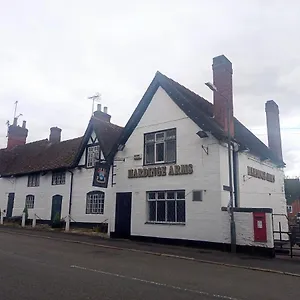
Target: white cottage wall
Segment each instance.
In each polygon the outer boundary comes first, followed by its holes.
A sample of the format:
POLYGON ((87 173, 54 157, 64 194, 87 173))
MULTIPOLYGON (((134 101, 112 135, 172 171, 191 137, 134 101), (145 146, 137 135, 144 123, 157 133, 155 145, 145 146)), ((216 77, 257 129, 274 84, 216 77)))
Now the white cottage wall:
POLYGON ((116 174, 117 192, 132 192, 132 203, 131 234, 137 236, 149 236, 165 238, 173 238, 219 242, 223 241, 222 231, 221 208, 220 158, 219 151, 220 146, 217 140, 212 137, 201 139, 195 134, 201 129, 191 120, 183 112, 173 101, 162 88, 158 89, 143 116, 132 134, 129 138, 123 151, 117 153, 117 158, 125 158, 125 162, 117 162, 116 174), (128 169, 143 167, 143 160, 134 160, 133 155, 138 154, 143 156, 144 134, 170 128, 176 128, 177 136, 177 159, 176 164, 193 164, 193 174, 173 176, 138 178, 128 179, 128 169), (186 220, 185 225, 155 224, 148 224, 146 191, 161 190, 176 190, 184 189, 186 193, 186 220), (203 202, 192 202, 192 190, 204 190, 203 202), (202 149, 202 145, 207 147, 208 154, 202 149))
POLYGON ((52 185, 52 172, 48 172, 43 176, 40 175, 40 182, 39 186, 35 187, 27 187, 28 179, 28 175, 17 177, 1 178, 1 189, 3 192, 2 199, 1 208, 6 210, 8 198, 8 193, 14 192, 15 194, 14 204, 12 216, 16 216, 21 215, 24 209, 25 205, 25 201, 26 195, 34 195, 34 209, 28 209, 29 218, 33 218, 34 212, 40 218, 44 220, 50 220, 51 216, 52 198, 55 195, 60 195, 63 197, 62 202, 62 209, 61 216, 64 217, 68 214, 69 188, 70 188, 70 175, 67 171, 66 176, 66 181, 64 185, 52 185))

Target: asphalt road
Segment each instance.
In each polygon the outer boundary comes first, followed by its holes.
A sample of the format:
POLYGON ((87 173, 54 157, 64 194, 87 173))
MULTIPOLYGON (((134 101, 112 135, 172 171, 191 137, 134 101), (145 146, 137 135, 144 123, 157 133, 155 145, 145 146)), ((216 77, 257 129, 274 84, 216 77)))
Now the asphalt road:
POLYGON ((124 250, 115 250, 48 239, 19 235, 12 232, 0 233, 0 300, 27 300, 79 299, 102 300, 109 299, 113 300, 126 299, 130 300, 141 299, 145 300, 160 299, 172 300, 187 299, 223 299, 227 300, 266 299, 300 299, 300 293, 299 284, 300 278, 264 272, 233 268, 158 256, 124 250))

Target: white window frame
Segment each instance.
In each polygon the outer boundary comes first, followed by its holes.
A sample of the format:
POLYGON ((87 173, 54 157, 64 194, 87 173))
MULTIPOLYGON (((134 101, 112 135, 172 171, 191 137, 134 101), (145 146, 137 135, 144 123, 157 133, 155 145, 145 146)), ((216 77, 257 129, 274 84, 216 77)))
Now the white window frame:
POLYGON ((100 146, 98 145, 88 145, 86 149, 87 154, 86 155, 86 166, 87 168, 91 168, 94 167, 96 162, 99 161, 100 157, 100 146))
POLYGON ((25 201, 25 205, 27 208, 28 209, 34 209, 35 196, 33 195, 26 195, 25 201))
POLYGON ((86 214, 104 214, 104 209, 105 193, 101 191, 93 191, 86 194, 86 214))
POLYGON ((56 171, 58 172, 53 172, 52 175, 52 185, 64 185, 66 180, 66 172, 64 171, 56 171))
POLYGON ((176 132, 176 128, 173 128, 169 129, 155 132, 147 133, 144 136, 144 165, 162 164, 167 163, 176 163, 176 157, 177 153, 176 152, 176 138, 177 134, 176 132), (175 159, 168 161, 166 156, 167 150, 167 142, 170 141, 175 141, 174 154, 174 158, 175 159), (150 144, 154 144, 154 161, 152 162, 147 162, 147 145, 149 145, 150 144), (163 153, 164 158, 161 160, 158 159, 157 154, 157 146, 161 144, 165 145, 164 146, 164 155, 163 153), (173 131, 175 132, 174 136, 167 136, 167 133, 173 131), (153 139, 146 139, 151 135, 155 136, 154 137, 153 139))
POLYGON ((186 203, 185 190, 166 190, 164 191, 150 191, 146 192, 147 202, 147 223, 160 224, 180 224, 184 225, 186 221, 186 203), (157 211, 158 206, 157 203, 160 202, 165 202, 165 220, 163 221, 158 221, 158 209, 157 211), (168 201, 175 201, 175 208, 174 215, 175 221, 168 221, 168 201), (184 201, 184 220, 182 221, 178 221, 177 218, 178 202, 180 201, 184 201), (156 205, 155 220, 150 220, 150 202, 156 202, 156 205), (169 194, 167 193, 174 193, 174 198, 172 198, 168 199, 167 195, 169 194), (182 193, 184 194, 184 198, 179 198, 177 194, 182 193), (163 192, 164 194, 164 198, 159 199, 158 194, 162 195, 163 192), (155 194, 155 198, 151 198, 148 196, 155 194))
POLYGON ((39 173, 36 173, 28 175, 28 182, 27 186, 30 187, 38 187, 40 183, 40 175, 39 173))

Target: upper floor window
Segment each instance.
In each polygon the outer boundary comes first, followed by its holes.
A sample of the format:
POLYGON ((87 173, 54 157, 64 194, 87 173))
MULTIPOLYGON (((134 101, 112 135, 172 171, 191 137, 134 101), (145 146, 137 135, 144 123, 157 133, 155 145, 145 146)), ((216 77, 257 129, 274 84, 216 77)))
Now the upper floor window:
POLYGON ((38 173, 34 173, 36 174, 32 174, 28 175, 28 187, 35 187, 39 186, 40 180, 40 174, 38 173))
POLYGON ((170 129, 168 130, 145 134, 144 139, 144 163, 147 164, 174 163, 176 162, 176 129, 170 129))
POLYGON ((25 201, 25 205, 27 208, 28 209, 33 209, 34 207, 34 195, 27 195, 25 201))
POLYGON ((86 165, 88 167, 94 167, 96 162, 99 161, 100 157, 100 149, 99 145, 94 145, 96 146, 88 146, 87 148, 86 165))
POLYGON ((52 175, 52 185, 61 185, 65 184, 66 174, 66 172, 65 171, 61 171, 59 172, 53 172, 52 175))
POLYGON ((293 213, 292 206, 293 205, 287 205, 287 212, 291 214, 293 213))
POLYGON ((100 191, 92 191, 94 192, 90 192, 87 194, 86 203, 86 214, 103 214, 104 212, 104 200, 105 196, 104 192, 100 191))

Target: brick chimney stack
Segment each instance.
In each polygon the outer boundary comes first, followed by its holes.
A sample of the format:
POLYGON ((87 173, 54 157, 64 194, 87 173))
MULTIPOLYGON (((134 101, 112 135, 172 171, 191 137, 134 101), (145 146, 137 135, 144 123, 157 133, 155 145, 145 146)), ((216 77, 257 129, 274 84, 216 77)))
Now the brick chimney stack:
POLYGON ((278 106, 275 101, 271 100, 270 100, 266 102, 265 107, 266 117, 267 121, 268 141, 268 145, 269 147, 277 157, 278 159, 283 160, 282 149, 281 134, 280 125, 279 110, 278 106))
POLYGON ((61 133, 62 129, 57 127, 51 127, 50 130, 49 142, 52 143, 59 143, 61 140, 61 133))
POLYGON ((228 116, 230 123, 230 127, 229 129, 232 136, 234 136, 234 130, 233 107, 233 86, 232 77, 233 73, 232 64, 224 55, 221 55, 213 58, 213 63, 212 67, 213 71, 213 85, 217 88, 218 92, 214 92, 213 98, 214 110, 214 118, 224 130, 226 132, 228 132, 228 116), (228 115, 228 105, 229 106, 229 117, 228 115))
POLYGON ((108 114, 108 108, 106 107, 105 106, 103 112, 101 109, 101 104, 98 104, 97 107, 97 111, 94 112, 94 117, 98 119, 100 119, 106 122, 110 122, 111 117, 112 116, 108 114))
POLYGON ((26 121, 23 121, 22 127, 18 126, 18 118, 14 118, 13 124, 8 126, 8 135, 7 146, 7 150, 10 150, 16 146, 26 144, 26 140, 28 135, 28 130, 26 127, 26 121))

